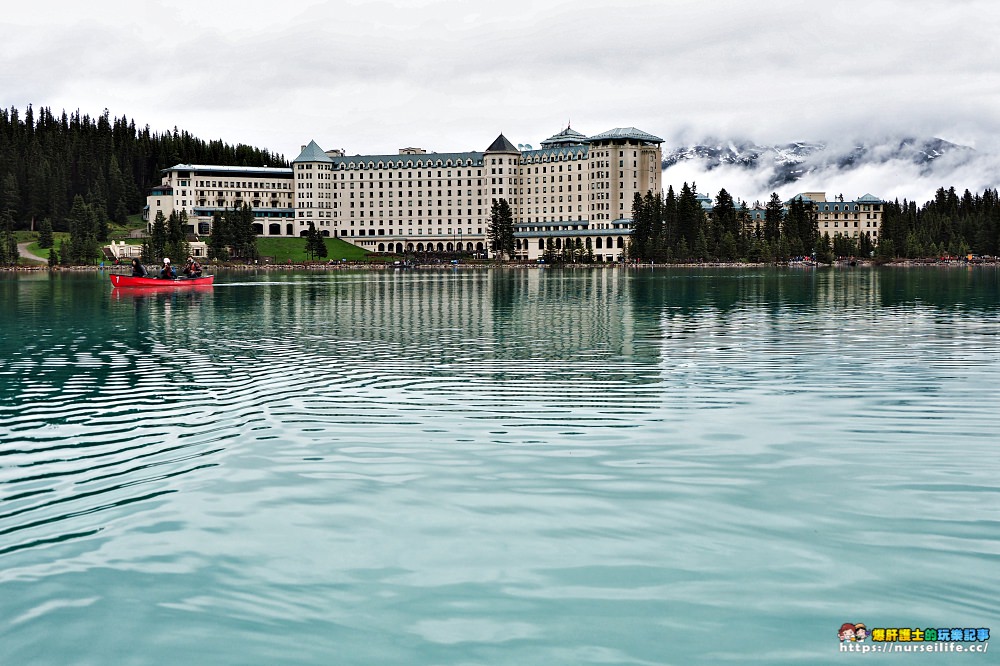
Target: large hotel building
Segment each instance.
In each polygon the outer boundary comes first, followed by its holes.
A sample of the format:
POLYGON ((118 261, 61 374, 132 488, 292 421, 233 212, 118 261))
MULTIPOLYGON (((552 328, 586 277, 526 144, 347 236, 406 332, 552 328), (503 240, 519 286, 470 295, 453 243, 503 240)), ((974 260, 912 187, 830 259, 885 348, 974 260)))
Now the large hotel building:
MULTIPOLYGON (((400 148, 398 154, 346 156, 343 150, 324 150, 314 140, 304 146, 289 168, 237 167, 180 164, 165 170, 161 184, 151 190, 144 213, 150 225, 158 212, 185 211, 190 221, 189 232, 201 237, 210 234, 213 214, 247 203, 253 208, 258 236, 301 237, 312 223, 324 236, 334 236, 373 252, 404 253, 461 253, 486 256, 490 253, 487 232, 493 201, 506 198, 514 215, 515 259, 535 260, 550 248, 556 252, 570 245, 592 253, 597 261, 621 261, 632 231, 631 210, 634 194, 661 193, 661 139, 636 128, 618 128, 588 137, 569 127, 541 142, 540 148, 513 144, 501 134, 482 152, 435 153, 419 148, 400 148)), ((877 244, 883 209, 881 200, 869 194, 852 201, 827 201, 824 193, 813 192, 796 195, 814 205, 820 234, 858 236, 866 232, 877 244)), ((753 208, 748 223, 751 227, 763 224, 764 209, 753 208)), ((698 198, 707 215, 711 213, 712 198, 702 195, 698 198)))
POLYGON ((487 229, 493 201, 503 198, 510 204, 514 215, 516 258, 533 260, 541 256, 549 245, 556 251, 571 243, 591 252, 598 261, 621 260, 631 232, 631 207, 635 193, 661 192, 661 139, 635 128, 619 128, 588 137, 569 127, 542 142, 539 149, 514 145, 501 134, 484 152, 431 153, 419 148, 403 148, 393 155, 345 155, 342 150, 324 150, 314 141, 303 147, 290 169, 178 165, 165 170, 162 184, 151 191, 145 213, 150 224, 158 212, 187 211, 191 234, 209 235, 213 213, 247 203, 253 208, 259 236, 299 237, 307 231, 311 222, 324 236, 334 236, 374 252, 461 252, 488 255, 487 229))

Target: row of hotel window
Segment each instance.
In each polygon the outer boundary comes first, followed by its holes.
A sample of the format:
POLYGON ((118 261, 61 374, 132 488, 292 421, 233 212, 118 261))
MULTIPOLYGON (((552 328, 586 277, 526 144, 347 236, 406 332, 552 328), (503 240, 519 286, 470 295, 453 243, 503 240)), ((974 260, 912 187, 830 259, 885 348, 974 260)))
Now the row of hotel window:
MULTIPOLYGON (((521 175, 559 173, 568 172, 573 170, 571 165, 560 165, 552 165, 551 169, 547 166, 526 166, 506 168, 491 168, 491 175, 521 175)), ((392 171, 384 171, 380 163, 377 169, 369 174, 369 179, 375 179, 377 173, 378 179, 389 178, 405 179, 424 178, 423 171, 418 171, 414 174, 412 170, 406 172, 398 171, 394 177, 392 171)), ((312 164, 299 164, 298 169, 303 172, 294 174, 297 180, 307 180, 313 178, 312 164)), ((319 164, 316 171, 327 171, 331 173, 317 173, 315 178, 328 180, 337 178, 334 170, 325 165, 319 164)), ((610 161, 588 162, 588 170, 611 169, 610 161)), ((463 172, 459 169, 454 172, 437 170, 437 178, 461 177, 463 172)), ((340 172, 340 180, 353 180, 356 172, 349 170, 340 172)), ((619 160, 618 166, 620 170, 626 169, 624 160, 619 160)), ((434 178, 433 171, 428 170, 426 178, 434 178)), ((584 164, 577 164, 576 172, 582 171, 584 164)), ((366 171, 362 171, 358 173, 358 179, 363 179, 366 171)), ((476 169, 476 176, 482 176, 483 169, 476 169)), ((466 173, 467 178, 473 176, 472 170, 468 169, 466 173)), ((632 170, 638 168, 637 161, 633 160, 632 170)), ((605 177, 610 171, 604 171, 605 177)), ((649 170, 653 170, 652 164, 649 170)))
MULTIPOLYGON (((378 181, 378 188, 383 188, 387 182, 389 188, 395 187, 400 188, 424 187, 422 178, 417 180, 393 179, 391 173, 388 179, 378 181)), ((534 184, 540 183, 557 182, 572 181, 572 174, 558 175, 553 175, 534 176, 534 184)), ((355 182, 342 182, 338 188, 335 181, 317 184, 318 189, 355 189, 355 182)), ((491 184, 525 185, 525 179, 506 178, 508 179, 492 177, 491 184)), ((595 180, 607 180, 613 178, 611 171, 588 174, 588 181, 595 180)), ((313 189, 313 181, 301 180, 296 182, 296 189, 313 189)), ((454 185, 461 186, 462 178, 446 180, 447 187, 454 185)), ((368 180, 368 189, 374 189, 374 178, 368 180)), ((445 183, 445 179, 437 179, 437 187, 442 187, 445 183)), ((427 187, 434 187, 434 179, 427 179, 427 187)), ((476 186, 483 186, 483 179, 476 179, 476 186)), ((473 186, 472 179, 466 179, 466 186, 473 186)), ((624 171, 619 171, 619 180, 624 179, 624 171)), ((582 181, 582 174, 577 174, 577 181, 582 181)), ((531 177, 528 173, 527 184, 531 184, 531 177)), ((637 172, 633 171, 633 178, 637 178, 637 172)), ((364 183, 359 183, 360 187, 364 188, 364 183)))
MULTIPOLYGON (((275 189, 288 190, 292 189, 290 182, 272 181, 217 181, 199 180, 195 182, 195 187, 212 188, 220 187, 225 188, 248 189, 275 189)), ((190 181, 186 180, 181 180, 177 182, 179 187, 185 187, 190 186, 190 181)), ((164 183, 166 186, 170 183, 164 183)))
MULTIPOLYGON (((335 171, 333 170, 345 171, 379 169, 392 168, 394 162, 397 168, 402 168, 403 162, 395 161, 388 164, 382 161, 377 162, 368 162, 314 163, 300 162, 295 164, 298 171, 311 171, 315 165, 316 170, 335 171)), ((553 155, 532 155, 522 159, 507 158, 491 158, 491 165, 522 165, 543 162, 575 161, 588 159, 589 153, 581 150, 553 155)), ((619 167, 624 165, 624 151, 618 151, 619 167)), ((407 169, 420 168, 420 162, 412 166, 412 160, 407 160, 407 169)), ((609 157, 610 153, 606 151, 594 153, 594 157, 609 157)), ((633 149, 631 156, 636 158, 637 152, 633 149)), ((466 158, 467 166, 472 164, 472 160, 466 158)), ((650 150, 646 153, 655 153, 655 150, 650 150)), ((633 167, 637 162, 633 160, 633 167)), ((462 164, 455 164, 456 168, 462 164)), ((463 161, 459 157, 459 162, 463 161)))
MULTIPOLYGON (((308 197, 312 196, 313 192, 312 184, 304 184, 296 190, 295 194, 301 197, 308 197)), ((421 189, 416 190, 416 198, 421 198, 434 196, 434 189, 422 189, 422 185, 418 182, 417 187, 421 189)), ((507 183, 511 186, 509 190, 509 194, 525 194, 525 188, 521 187, 512 187, 515 185, 524 185, 523 179, 520 183, 507 183)), ((608 186, 612 183, 603 182, 594 184, 587 189, 596 191, 612 189, 608 186)), ((445 190, 437 189, 437 196, 452 196, 454 190, 446 189, 447 195, 444 194, 445 190)), ((565 191, 572 191, 572 183, 565 185, 559 185, 558 192, 563 192, 565 188, 569 188, 565 191)), ((369 198, 374 198, 374 183, 369 183, 369 198)), ((541 192, 548 193, 548 188, 547 181, 542 181, 541 192)), ((414 198, 414 191, 408 188, 405 195, 406 198, 414 198)), ((388 194, 389 198, 393 198, 392 182, 389 183, 388 194)), ((379 182, 379 197, 383 197, 383 183, 379 182)), ((534 191, 535 195, 539 193, 538 181, 536 178, 534 191)), ((527 193, 531 195, 531 183, 529 178, 527 193)), ((582 191, 582 183, 577 183, 577 192, 582 191)), ((462 196, 460 188, 454 191, 457 196, 462 196)), ((619 198, 624 198, 624 191, 620 189, 619 194, 619 198)), ((398 194, 398 198, 405 198, 401 189, 398 194)), ((638 184, 634 180, 632 188, 637 190, 638 184)), ((476 190, 476 195, 482 195, 482 188, 476 190)), ((467 191, 467 196, 472 196, 472 188, 467 191)), ((198 191, 198 196, 205 196, 204 191, 198 191)), ((331 189, 329 188, 324 188, 322 182, 317 189, 331 189)), ((619 188, 624 188, 626 184, 619 182, 619 188)), ((337 192, 331 192, 333 198, 337 198, 337 192)), ((552 192, 556 192, 556 186, 553 181, 553 188, 552 192)), ((351 183, 349 189, 354 190, 354 183, 351 183)), ((350 192, 350 198, 354 198, 354 192, 350 192)), ((448 187, 452 186, 451 181, 448 181, 448 187)), ((364 190, 363 182, 359 189, 364 190)), ((460 181, 455 185, 461 187, 460 181)), ((496 188, 492 188, 494 193, 496 193, 496 188)), ((257 197, 257 191, 252 194, 257 197)), ((471 188, 471 180, 468 184, 471 188)), ((404 186, 400 182, 399 187, 404 186)), ((182 191, 182 197, 186 192, 182 191)), ((219 196, 222 196, 222 192, 219 192, 219 196)), ((333 187, 334 191, 339 188, 333 187)), ((562 182, 562 176, 559 181, 562 182)), ((481 182, 476 184, 481 185, 481 182)), ((340 189, 346 189, 342 187, 340 189)))
MULTIPOLYGON (((407 200, 407 205, 412 207, 415 200, 420 207, 425 196, 429 202, 435 194, 431 191, 417 191, 417 198, 413 198, 413 191, 408 191, 405 197, 400 194, 399 199, 407 200)), ((512 188, 508 194, 514 197, 509 200, 510 204, 516 205, 523 202, 516 197, 526 195, 525 188, 512 188)), ((592 201, 611 200, 611 193, 604 192, 591 192, 587 198, 592 201)), ((302 192, 299 197, 299 207, 310 207, 311 203, 303 200, 313 198, 313 192, 302 192)), ((324 193, 318 193, 316 198, 339 199, 336 193, 330 193, 324 197, 324 193)), ((452 190, 447 190, 447 194, 443 194, 443 190, 438 190, 437 197, 450 197, 454 196, 452 190)), ((383 192, 379 192, 379 206, 383 205, 385 197, 383 192)), ((531 203, 531 187, 527 191, 526 203, 531 203)), ((394 202, 391 190, 389 196, 389 206, 393 207, 394 202)), ((619 200, 625 200, 625 192, 619 191, 619 200)), ((555 202, 556 186, 552 186, 553 202, 555 202)), ((547 187, 543 186, 541 190, 542 194, 548 195, 547 187)), ((584 201, 582 194, 577 194, 577 201, 584 201)), ((369 200, 375 199, 374 192, 369 192, 369 200)), ((456 190, 455 193, 458 197, 462 197, 461 190, 456 190)), ((565 199, 572 202, 572 194, 568 194, 565 199)), ((472 197, 472 190, 468 190, 465 196, 472 197)), ((350 199, 355 199, 355 192, 350 192, 350 199)), ((560 194, 558 199, 561 203, 564 199, 564 195, 560 194)), ((539 196, 534 196, 534 203, 539 203, 539 196)), ((541 203, 547 203, 547 196, 543 196, 541 203)), ((476 191, 477 196, 482 196, 482 189, 476 191)), ((559 186, 558 192, 563 193, 563 186, 559 186)), ((536 195, 540 192, 537 186, 534 191, 536 195)), ((358 200, 364 201, 363 192, 358 200)), ((492 193, 497 194, 496 188, 492 188, 492 193)), ((568 186, 567 192, 572 192, 571 186, 568 186)), ((478 204, 482 206, 482 200, 478 198, 478 204)), ((457 205, 462 205, 460 198, 457 205)), ((578 186, 578 192, 583 190, 578 186)), ((451 206, 451 199, 447 201, 451 206)), ((438 206, 442 205, 439 200, 438 206)))
MULTIPOLYGON (((612 210, 612 205, 607 203, 589 204, 589 210, 612 210)), ((314 206, 304 202, 299 202, 298 208, 302 209, 321 208, 332 208, 330 204, 314 206)), ((518 208, 516 214, 520 215, 526 213, 531 214, 531 208, 518 208)), ((411 207, 407 212, 407 216, 414 217, 414 211, 411 207)), ((461 214, 460 209, 449 209, 447 211, 447 215, 451 216, 453 210, 458 210, 458 214, 461 214)), ((423 209, 417 209, 416 213, 419 218, 423 215, 423 209)), ((625 211, 625 203, 620 203, 618 210, 625 211)), ((476 215, 481 217, 483 214, 483 209, 477 209, 476 215)), ((428 216, 435 217, 433 209, 428 209, 428 216)), ((542 206, 541 212, 548 213, 548 206, 542 206)), ((566 205, 565 210, 573 211, 573 205, 566 205)), ((576 210, 583 211, 583 205, 578 203, 576 210)), ((472 209, 468 209, 466 215, 472 217, 472 209)), ((539 206, 535 206, 534 211, 536 214, 540 212, 539 206)), ((439 209, 438 215, 444 215, 444 208, 439 209)), ((559 212, 563 212, 565 206, 558 206, 559 212)), ((364 202, 360 202, 360 208, 364 208, 364 202)), ((556 212, 556 206, 552 205, 553 212, 556 212)), ((354 217, 354 212, 352 209, 350 217, 354 217)), ((380 216, 384 215, 384 211, 379 211, 380 216)), ((354 201, 349 208, 354 209, 354 201)), ((379 207, 381 208, 383 202, 379 201, 379 207)), ((389 212, 391 216, 395 212, 391 210, 389 212)), ((298 216, 302 218, 302 210, 298 216)), ((374 217, 372 209, 370 216, 374 217)), ((390 201, 390 208, 394 207, 390 201)), ((412 200, 408 203, 412 206, 412 200)), ((402 210, 398 213, 402 216, 402 210)), ((334 214, 334 218, 340 215, 334 214)))
MULTIPOLYGON (((590 228, 606 229, 611 228, 628 228, 628 223, 595 222, 605 220, 620 219, 625 220, 621 217, 613 218, 609 213, 591 213, 589 217, 590 228)), ((526 223, 539 223, 564 221, 563 217, 549 219, 547 212, 543 215, 539 215, 537 208, 533 217, 530 209, 525 217, 514 222, 517 224, 526 223)), ((330 218, 336 216, 331 211, 298 211, 298 218, 330 218)), ((443 224, 462 223, 461 219, 455 220, 449 219, 427 220, 428 226, 435 224, 439 225, 443 224)), ((583 215, 579 213, 577 221, 581 223, 586 222, 583 215)), ((370 212, 369 224, 374 225, 374 213, 370 212)), ((391 225, 396 223, 393 218, 387 222, 391 225)), ((330 222, 320 221, 320 224, 326 226, 330 222)), ((518 210, 519 217, 523 215, 523 210, 518 210)), ((383 225, 384 220, 379 218, 379 225, 383 225)), ((406 224, 412 224, 413 220, 406 220, 406 224)), ((423 221, 418 219, 417 224, 422 225, 423 221)), ((363 218, 358 224, 364 225, 363 218)), ((480 223, 483 219, 473 220, 480 223)), ((552 210, 553 216, 558 211, 552 210)), ((353 218, 349 224, 354 225, 353 218)), ((380 211, 380 218, 384 213, 380 211)), ((353 211, 350 217, 354 217, 353 211)), ((397 222, 402 224, 403 220, 397 222)))

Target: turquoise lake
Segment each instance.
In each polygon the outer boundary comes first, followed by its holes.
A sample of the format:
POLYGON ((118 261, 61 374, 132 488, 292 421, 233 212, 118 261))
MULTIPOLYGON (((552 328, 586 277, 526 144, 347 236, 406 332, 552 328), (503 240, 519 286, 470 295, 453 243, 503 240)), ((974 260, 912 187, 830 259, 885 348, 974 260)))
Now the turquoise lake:
POLYGON ((990 655, 843 655, 836 633, 845 621, 886 628, 964 627, 1000 629, 1000 276, 996 269, 625 269, 615 268, 222 273, 207 291, 111 290, 106 273, 0 274, 0 664, 814 664, 876 659, 898 663, 990 663, 990 655))

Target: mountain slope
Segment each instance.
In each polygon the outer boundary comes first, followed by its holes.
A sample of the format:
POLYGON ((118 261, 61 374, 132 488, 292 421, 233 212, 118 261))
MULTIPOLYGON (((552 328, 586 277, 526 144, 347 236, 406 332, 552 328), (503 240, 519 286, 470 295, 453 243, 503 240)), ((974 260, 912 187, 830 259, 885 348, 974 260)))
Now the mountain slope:
POLYGON ((946 155, 952 158, 952 166, 971 158, 976 153, 973 149, 938 138, 926 138, 903 137, 840 146, 822 142, 798 142, 776 145, 762 145, 747 141, 707 141, 684 147, 664 150, 662 166, 664 170, 686 162, 697 162, 700 170, 709 172, 723 166, 735 167, 761 173, 765 186, 775 188, 795 182, 810 174, 831 169, 842 171, 856 170, 871 165, 881 165, 894 161, 901 161, 916 166, 920 173, 927 174, 933 171, 935 163, 946 155))

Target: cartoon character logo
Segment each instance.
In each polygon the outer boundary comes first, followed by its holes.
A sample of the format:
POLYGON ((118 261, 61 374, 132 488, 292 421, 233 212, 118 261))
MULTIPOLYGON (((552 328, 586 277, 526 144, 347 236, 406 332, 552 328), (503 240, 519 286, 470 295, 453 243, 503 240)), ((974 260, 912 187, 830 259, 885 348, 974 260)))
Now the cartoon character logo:
POLYGON ((864 642, 868 634, 866 626, 862 623, 858 623, 854 625, 855 641, 858 642, 864 642))
POLYGON ((848 642, 855 642, 856 638, 855 629, 855 623, 846 622, 841 626, 838 633, 839 639, 841 643, 848 642))

